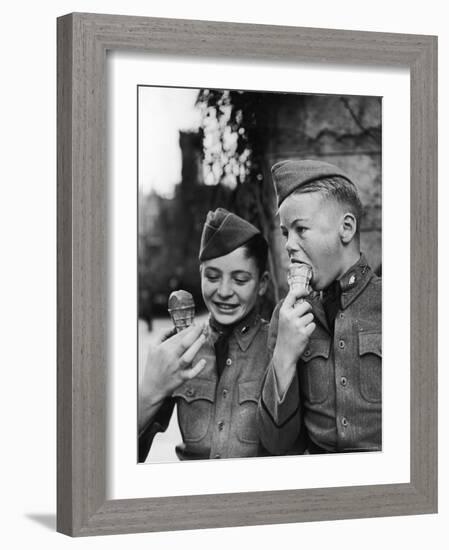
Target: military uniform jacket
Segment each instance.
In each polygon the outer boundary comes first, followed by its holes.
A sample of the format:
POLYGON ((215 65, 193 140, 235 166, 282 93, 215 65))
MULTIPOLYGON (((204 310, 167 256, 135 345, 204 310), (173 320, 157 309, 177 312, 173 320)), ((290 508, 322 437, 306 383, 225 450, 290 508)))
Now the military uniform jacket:
POLYGON ((151 424, 139 438, 139 461, 145 460, 155 434, 167 428, 175 403, 177 407, 178 420, 183 442, 175 448, 180 460, 237 457, 249 457, 267 454, 260 446, 257 422, 257 406, 260 395, 262 383, 269 361, 267 345, 268 323, 261 319, 255 312, 236 326, 229 338, 228 352, 222 376, 218 379, 214 344, 218 335, 210 326, 208 337, 192 363, 196 364, 201 358, 206 358, 206 365, 198 377, 186 382, 173 392, 172 396, 165 401, 151 424))
MULTIPOLYGON (((341 451, 381 450, 381 279, 374 274, 363 256, 340 280, 341 291, 340 306, 336 316, 333 334, 328 325, 319 294, 307 299, 312 306, 316 328, 303 354, 298 362, 296 372, 282 399, 279 397, 273 364, 270 361, 259 404, 258 419, 262 444, 273 454, 281 454, 305 451, 301 446, 306 434, 311 452, 343 452, 341 451)), ((270 351, 275 349, 280 303, 273 313, 268 340, 270 351)))

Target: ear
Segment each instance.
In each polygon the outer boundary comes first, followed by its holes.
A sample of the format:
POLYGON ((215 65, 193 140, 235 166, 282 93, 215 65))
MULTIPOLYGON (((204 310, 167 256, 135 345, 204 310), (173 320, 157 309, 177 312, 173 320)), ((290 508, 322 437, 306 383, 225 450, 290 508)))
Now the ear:
POLYGON ((269 274, 266 270, 260 277, 258 293, 259 296, 263 296, 266 292, 268 287, 269 278, 269 274))
POLYGON ((353 213, 348 212, 343 215, 340 226, 340 238, 343 244, 349 244, 353 239, 356 233, 357 227, 357 221, 353 213))

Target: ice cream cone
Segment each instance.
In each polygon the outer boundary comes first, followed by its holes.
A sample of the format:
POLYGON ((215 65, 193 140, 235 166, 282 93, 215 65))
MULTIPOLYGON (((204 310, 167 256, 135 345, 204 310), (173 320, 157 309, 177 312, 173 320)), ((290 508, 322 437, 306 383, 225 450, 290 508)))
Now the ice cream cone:
POLYGON ((192 324, 195 312, 195 304, 192 296, 189 292, 182 290, 171 292, 168 302, 168 310, 178 333, 192 324))
POLYGON ((312 277, 313 272, 311 267, 307 264, 301 263, 293 263, 289 266, 287 279, 290 289, 303 288, 309 293, 311 292, 310 282, 312 277))

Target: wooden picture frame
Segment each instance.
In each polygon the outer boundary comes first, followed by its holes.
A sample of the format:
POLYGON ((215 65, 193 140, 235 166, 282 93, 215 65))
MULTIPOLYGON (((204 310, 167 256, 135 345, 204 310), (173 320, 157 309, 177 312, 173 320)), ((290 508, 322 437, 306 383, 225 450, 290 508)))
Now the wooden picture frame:
POLYGON ((429 36, 365 32, 75 13, 58 18, 58 411, 58 445, 57 530, 75 536, 222 527, 428 513, 437 512, 437 38, 429 36), (106 500, 106 376, 108 364, 107 337, 107 218, 105 67, 107 50, 116 50, 235 59, 240 57, 277 61, 307 61, 333 63, 377 64, 409 68, 411 83, 411 267, 411 334, 410 483, 118 500, 106 500))

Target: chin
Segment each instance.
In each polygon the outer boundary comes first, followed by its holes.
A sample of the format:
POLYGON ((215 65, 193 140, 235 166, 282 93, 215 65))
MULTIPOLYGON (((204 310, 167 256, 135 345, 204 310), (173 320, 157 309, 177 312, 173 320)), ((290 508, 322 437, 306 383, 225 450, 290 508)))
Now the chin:
POLYGON ((212 311, 212 313, 216 321, 217 321, 223 325, 229 325, 237 322, 243 317, 245 313, 240 311, 233 312, 232 314, 225 314, 221 312, 214 308, 212 311))
POLYGON ((326 284, 325 286, 321 280, 316 281, 312 279, 313 280, 310 283, 310 285, 313 290, 318 292, 322 290, 326 287, 326 284))
POLYGON ((234 323, 238 321, 243 316, 239 315, 227 315, 219 313, 215 313, 213 314, 217 322, 223 325, 229 325, 234 323))
POLYGON ((229 325, 234 324, 238 320, 237 318, 235 319, 223 316, 214 316, 216 321, 222 325, 229 325))

